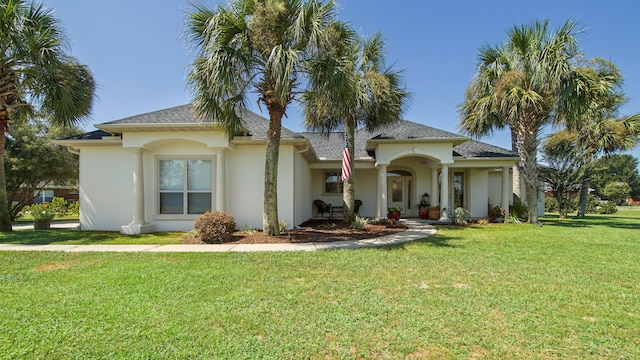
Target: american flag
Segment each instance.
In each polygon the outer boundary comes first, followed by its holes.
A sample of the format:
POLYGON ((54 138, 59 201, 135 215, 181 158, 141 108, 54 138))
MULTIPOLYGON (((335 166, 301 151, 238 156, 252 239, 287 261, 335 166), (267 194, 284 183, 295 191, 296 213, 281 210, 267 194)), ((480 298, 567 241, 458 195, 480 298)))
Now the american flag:
POLYGON ((351 168, 349 152, 348 143, 348 138, 346 132, 344 135, 344 146, 342 156, 342 174, 341 179, 344 183, 351 175, 351 168))

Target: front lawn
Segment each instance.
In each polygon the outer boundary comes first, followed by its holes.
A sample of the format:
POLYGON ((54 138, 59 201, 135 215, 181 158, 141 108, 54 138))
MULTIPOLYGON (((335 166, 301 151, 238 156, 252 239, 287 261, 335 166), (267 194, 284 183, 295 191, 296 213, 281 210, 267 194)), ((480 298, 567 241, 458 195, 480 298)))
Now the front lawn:
POLYGON ((55 359, 78 358, 205 358, 437 358, 535 359, 542 358, 597 359, 640 359, 640 235, 640 212, 631 210, 611 216, 591 216, 584 220, 546 219, 543 227, 527 225, 496 225, 465 227, 440 227, 437 236, 398 246, 370 249, 283 253, 73 253, 0 252, 0 358, 38 358, 55 359))

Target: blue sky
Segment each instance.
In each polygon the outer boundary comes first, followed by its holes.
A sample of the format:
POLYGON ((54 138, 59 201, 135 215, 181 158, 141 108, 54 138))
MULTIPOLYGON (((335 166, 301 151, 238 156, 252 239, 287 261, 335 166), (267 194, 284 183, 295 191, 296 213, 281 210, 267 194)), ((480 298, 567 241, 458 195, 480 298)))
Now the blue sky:
MULTIPOLYGON (((464 92, 475 71, 477 49, 486 44, 495 45, 505 40, 508 29, 515 25, 547 18, 555 29, 570 18, 577 20, 585 30, 578 37, 579 45, 586 57, 601 57, 613 61, 621 70, 625 79, 624 90, 630 102, 622 109, 622 115, 640 112, 640 49, 638 42, 640 35, 637 25, 640 3, 628 0, 536 1, 506 1, 338 0, 340 18, 350 22, 363 36, 382 31, 387 42, 387 60, 403 70, 407 87, 413 95, 411 105, 405 115, 405 119, 457 133, 458 115, 455 107, 463 100, 464 92)), ((121 0, 99 1, 75 0, 43 0, 46 6, 54 9, 68 36, 72 52, 82 63, 89 65, 99 86, 97 102, 90 123, 99 123, 188 103, 191 97, 185 81, 187 69, 195 54, 183 40, 184 20, 190 8, 187 0, 121 0)), ((304 131, 302 115, 292 108, 282 125, 294 131, 304 131)), ((509 136, 499 131, 492 137, 485 137, 482 141, 509 148, 509 136)), ((227 1, 201 0, 207 5, 219 4, 227 1)), ((640 148, 631 153, 640 158, 640 148)), ((254 104, 248 104, 258 113, 260 109, 254 104)), ((93 126, 87 123, 86 130, 92 130, 93 126)))

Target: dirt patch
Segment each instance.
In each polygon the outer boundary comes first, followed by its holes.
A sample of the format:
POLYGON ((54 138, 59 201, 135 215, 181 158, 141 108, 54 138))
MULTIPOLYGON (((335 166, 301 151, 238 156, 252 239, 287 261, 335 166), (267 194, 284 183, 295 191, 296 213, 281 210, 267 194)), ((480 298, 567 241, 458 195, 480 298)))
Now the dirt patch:
MULTIPOLYGON (((403 225, 398 225, 391 227, 387 225, 368 224, 364 231, 352 229, 346 224, 342 222, 332 222, 325 220, 309 220, 304 223, 297 229, 287 231, 279 236, 265 236, 261 230, 251 234, 241 231, 235 232, 232 236, 232 240, 227 244, 255 244, 278 243, 297 243, 320 242, 330 242, 352 240, 359 240, 372 238, 394 234, 400 232, 406 231, 407 227, 403 225), (332 228, 326 224, 335 224, 335 228, 332 228)), ((182 243, 191 244, 200 244, 204 243, 198 237, 190 237, 183 239, 182 243)))

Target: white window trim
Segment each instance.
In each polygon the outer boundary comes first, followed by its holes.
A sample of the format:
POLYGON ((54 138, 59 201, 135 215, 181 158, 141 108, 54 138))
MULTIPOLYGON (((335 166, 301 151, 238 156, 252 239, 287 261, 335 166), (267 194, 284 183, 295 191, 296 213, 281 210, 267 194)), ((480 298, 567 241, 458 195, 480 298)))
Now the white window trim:
MULTIPOLYGON (((184 209, 182 214, 164 214, 160 213, 160 193, 165 191, 160 190, 159 182, 160 178, 160 161, 167 160, 181 160, 185 161, 192 160, 204 160, 211 161, 211 189, 208 191, 200 191, 205 193, 210 191, 212 210, 215 208, 215 178, 216 160, 214 156, 203 156, 199 155, 189 156, 165 156, 159 155, 155 157, 154 165, 155 167, 154 192, 155 206, 153 220, 188 220, 193 221, 203 214, 189 214, 185 212, 188 211, 187 196, 184 196, 183 201, 184 209)), ((184 190, 180 193, 188 194, 188 190, 184 190)), ((184 172, 189 171, 185 165, 184 172)), ((190 191, 193 192, 199 192, 197 191, 190 191)))

